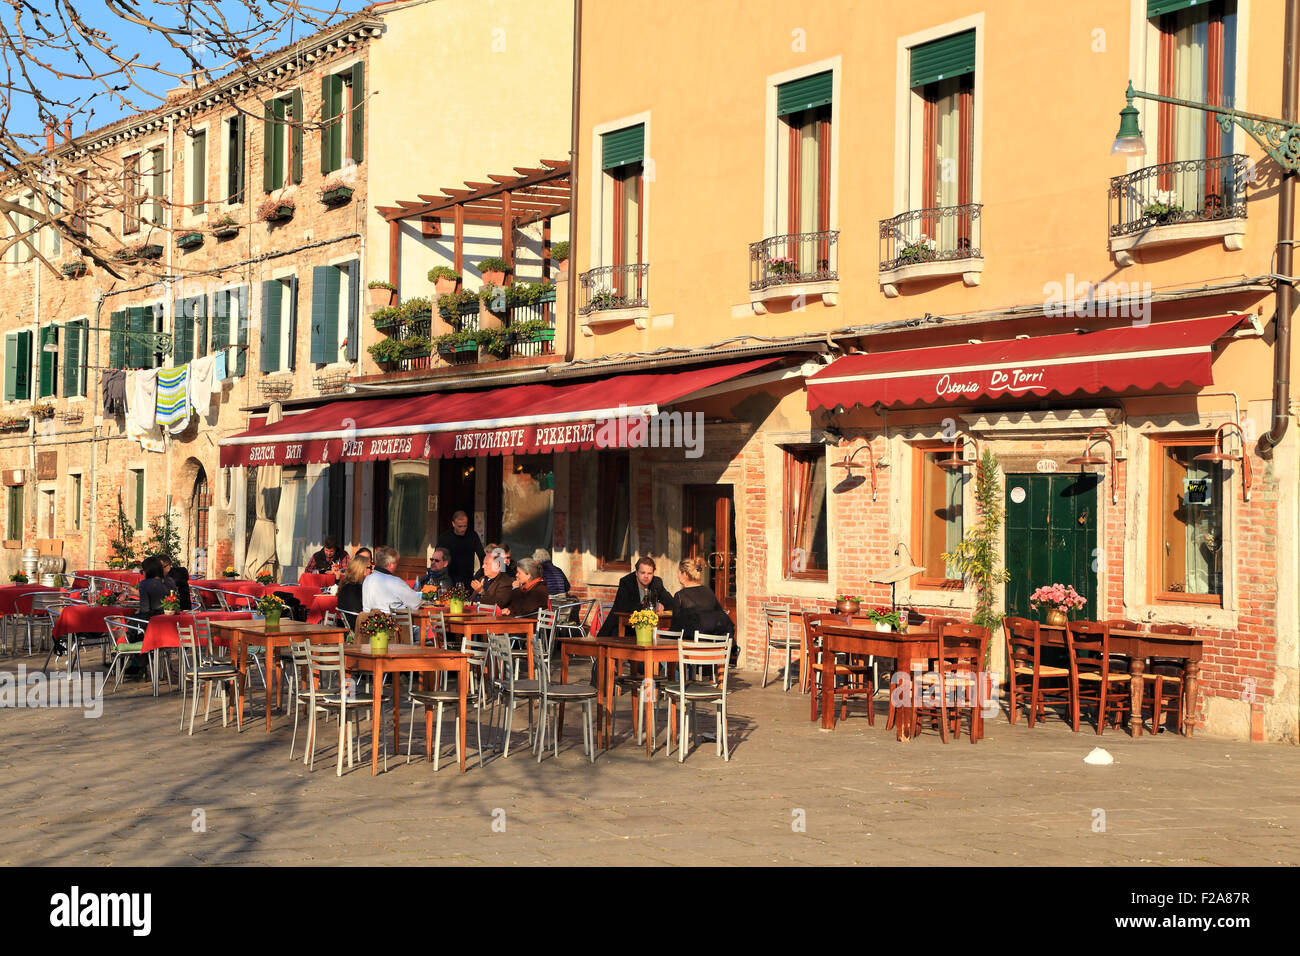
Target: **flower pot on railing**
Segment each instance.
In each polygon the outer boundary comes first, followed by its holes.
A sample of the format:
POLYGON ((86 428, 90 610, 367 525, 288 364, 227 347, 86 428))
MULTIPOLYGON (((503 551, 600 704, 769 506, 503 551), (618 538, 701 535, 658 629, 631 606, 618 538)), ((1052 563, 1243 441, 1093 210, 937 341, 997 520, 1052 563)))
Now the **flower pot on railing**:
POLYGON ((178 237, 176 241, 177 247, 183 249, 191 249, 202 245, 204 238, 202 232, 191 232, 178 237))
POLYGON ((62 274, 71 279, 75 279, 84 276, 87 272, 87 268, 86 263, 82 260, 77 260, 62 264, 61 269, 62 274))
POLYGON ((353 188, 346 186, 340 186, 325 190, 321 193, 320 200, 323 204, 331 207, 341 205, 349 201, 352 197, 353 193, 353 188))

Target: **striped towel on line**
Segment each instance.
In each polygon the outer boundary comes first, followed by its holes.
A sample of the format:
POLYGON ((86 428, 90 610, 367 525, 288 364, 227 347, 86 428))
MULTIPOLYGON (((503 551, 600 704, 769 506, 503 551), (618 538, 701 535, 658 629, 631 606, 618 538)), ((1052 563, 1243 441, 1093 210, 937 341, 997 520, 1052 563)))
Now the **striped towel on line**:
POLYGON ((190 413, 188 382, 189 365, 158 370, 156 418, 158 424, 173 434, 181 432, 188 424, 190 413))

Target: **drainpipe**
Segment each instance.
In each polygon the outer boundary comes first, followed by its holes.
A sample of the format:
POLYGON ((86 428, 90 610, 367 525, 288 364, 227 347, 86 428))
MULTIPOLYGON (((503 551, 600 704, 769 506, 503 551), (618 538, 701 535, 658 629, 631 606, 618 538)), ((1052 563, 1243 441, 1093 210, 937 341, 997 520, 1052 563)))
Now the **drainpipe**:
POLYGON ((582 0, 574 0, 573 53, 572 71, 570 173, 571 202, 570 206, 569 255, 570 270, 568 284, 565 362, 573 362, 576 346, 576 278, 579 195, 578 185, 580 94, 582 0))
MULTIPOLYGON (((1277 257, 1277 270, 1279 277, 1276 288, 1276 325, 1274 346, 1274 386, 1271 429, 1259 437, 1256 450, 1262 459, 1272 460, 1274 448, 1283 440, 1289 424, 1289 394, 1291 319, 1293 307, 1293 226, 1296 172, 1288 170, 1282 178, 1279 191, 1277 257)), ((1284 62, 1282 104, 1282 118, 1291 124, 1297 121, 1297 57, 1300 53, 1300 0, 1287 0, 1284 33, 1284 62)))
MULTIPOLYGON (((100 417, 100 408, 99 403, 102 393, 102 385, 90 386, 88 373, 88 389, 93 389, 88 396, 91 403, 91 418, 92 426, 89 498, 89 521, 87 547, 87 562, 90 567, 94 567, 97 505, 96 467, 98 454, 98 444, 102 438, 100 431, 103 426, 95 423, 95 419, 100 417)), ((94 293, 95 305, 94 325, 96 329, 101 327, 102 309, 105 297, 103 291, 97 288, 94 293)), ((101 371, 100 366, 100 334, 97 330, 94 334, 93 356, 90 367, 101 371)))

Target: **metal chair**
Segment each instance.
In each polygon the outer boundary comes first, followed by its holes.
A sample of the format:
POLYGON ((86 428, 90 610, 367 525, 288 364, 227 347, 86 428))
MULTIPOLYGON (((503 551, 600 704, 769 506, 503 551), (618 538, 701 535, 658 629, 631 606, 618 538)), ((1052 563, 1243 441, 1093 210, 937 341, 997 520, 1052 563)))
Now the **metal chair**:
POLYGON ((228 726, 227 703, 227 686, 233 689, 236 699, 235 710, 238 730, 242 732, 242 716, 237 705, 238 691, 238 671, 233 664, 204 664, 201 659, 194 627, 187 625, 178 625, 182 693, 180 730, 185 728, 185 691, 188 684, 192 691, 189 730, 189 736, 193 734, 194 719, 197 712, 199 687, 206 686, 204 724, 209 719, 211 696, 211 684, 217 682, 221 690, 221 710, 223 727, 228 726))
POLYGON ((679 762, 684 762, 687 736, 692 733, 696 706, 702 703, 715 703, 715 734, 718 754, 729 762, 729 748, 726 703, 728 691, 728 666, 732 641, 729 637, 723 642, 694 642, 678 641, 678 675, 676 681, 669 681, 663 691, 676 705, 669 713, 668 747, 671 752, 674 731, 678 737, 679 762), (691 666, 711 666, 722 673, 721 685, 690 681, 688 676, 691 666))
MULTIPOLYGON (((151 681, 155 681, 153 655, 143 652, 143 629, 147 622, 139 618, 119 617, 105 617, 105 622, 110 638, 113 642, 112 655, 108 676, 116 675, 113 691, 119 688, 127 661, 132 655, 145 654, 146 665, 151 681)), ((172 685, 169 666, 165 672, 169 690, 172 685)))
MULTIPOLYGON (((318 714, 337 712, 339 725, 336 774, 342 776, 344 754, 346 749, 349 769, 354 766, 353 749, 356 749, 356 760, 360 761, 359 730, 359 716, 363 709, 373 706, 373 698, 358 696, 348 699, 344 650, 342 644, 314 645, 308 640, 303 642, 306 655, 306 666, 299 683, 305 684, 309 717, 307 744, 304 761, 313 770, 316 749, 318 714), (318 687, 317 674, 323 676, 330 674, 337 679, 338 692, 326 692, 318 687)), ((385 772, 387 767, 386 736, 381 733, 385 772)), ((300 690, 298 696, 300 700, 304 692, 300 690)), ((295 725, 297 716, 297 708, 295 704, 295 725)))
MULTIPOLYGON (((789 606, 763 605, 763 611, 765 622, 765 645, 763 678, 761 687, 766 687, 771 652, 773 648, 783 649, 785 658, 784 673, 784 690, 788 692, 791 683, 790 674, 792 648, 798 640, 791 627, 790 610, 789 606), (773 632, 780 628, 780 637, 773 632)), ((800 661, 801 670, 806 667, 806 662, 800 661)))
MULTIPOLYGON (((445 685, 438 690, 413 690, 408 693, 411 699, 411 716, 408 731, 408 743, 407 764, 411 761, 414 728, 415 710, 417 704, 425 706, 426 759, 432 759, 434 772, 438 770, 441 751, 442 720, 444 707, 450 707, 455 711, 456 729, 455 747, 458 761, 460 756, 459 691, 448 689, 445 685)), ((491 648, 487 642, 465 640, 462 650, 469 655, 470 683, 466 689, 467 705, 474 707, 479 765, 483 766, 483 751, 481 731, 481 718, 483 695, 477 691, 483 687, 483 675, 491 648)))
POLYGON ((540 698, 540 683, 535 679, 521 679, 516 676, 509 636, 503 634, 491 634, 488 641, 490 649, 489 676, 493 697, 490 721, 495 729, 495 716, 497 704, 501 704, 504 708, 497 748, 507 758, 513 723, 513 714, 517 701, 527 700, 529 710, 529 741, 533 742, 533 703, 540 698))
POLYGON ((535 749, 539 764, 546 749, 546 731, 550 725, 555 757, 559 754, 558 714, 552 715, 552 709, 566 703, 582 704, 583 713, 583 731, 584 751, 589 757, 589 761, 594 763, 595 753, 595 733, 594 708, 597 698, 597 690, 592 684, 578 683, 552 684, 550 674, 550 651, 545 636, 539 632, 533 636, 534 655, 538 677, 540 710, 540 729, 536 736, 535 749))

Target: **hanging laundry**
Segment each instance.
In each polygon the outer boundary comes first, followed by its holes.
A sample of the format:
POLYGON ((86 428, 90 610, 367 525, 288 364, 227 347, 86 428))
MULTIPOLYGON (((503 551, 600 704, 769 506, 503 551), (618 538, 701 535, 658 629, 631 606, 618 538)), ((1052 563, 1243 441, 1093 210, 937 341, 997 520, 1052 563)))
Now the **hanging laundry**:
POLYGON ((102 372, 101 377, 102 404, 106 414, 113 415, 124 414, 127 408, 126 397, 126 371, 121 369, 110 369, 102 372))
POLYGON ((214 377, 216 381, 225 381, 228 377, 228 350, 224 348, 215 353, 215 360, 214 377))
POLYGON ((217 359, 217 355, 207 355, 189 364, 189 398, 191 406, 199 416, 205 417, 210 413, 212 395, 220 388, 215 379, 215 372, 217 359))
POLYGON ((138 441, 142 450, 161 453, 165 451, 165 441, 156 423, 157 394, 157 370, 130 370, 125 377, 126 385, 125 392, 127 401, 126 434, 129 439, 138 441))
POLYGON ((183 432, 189 423, 190 411, 188 382, 189 378, 189 365, 157 370, 157 393, 156 418, 157 424, 172 434, 183 432))

